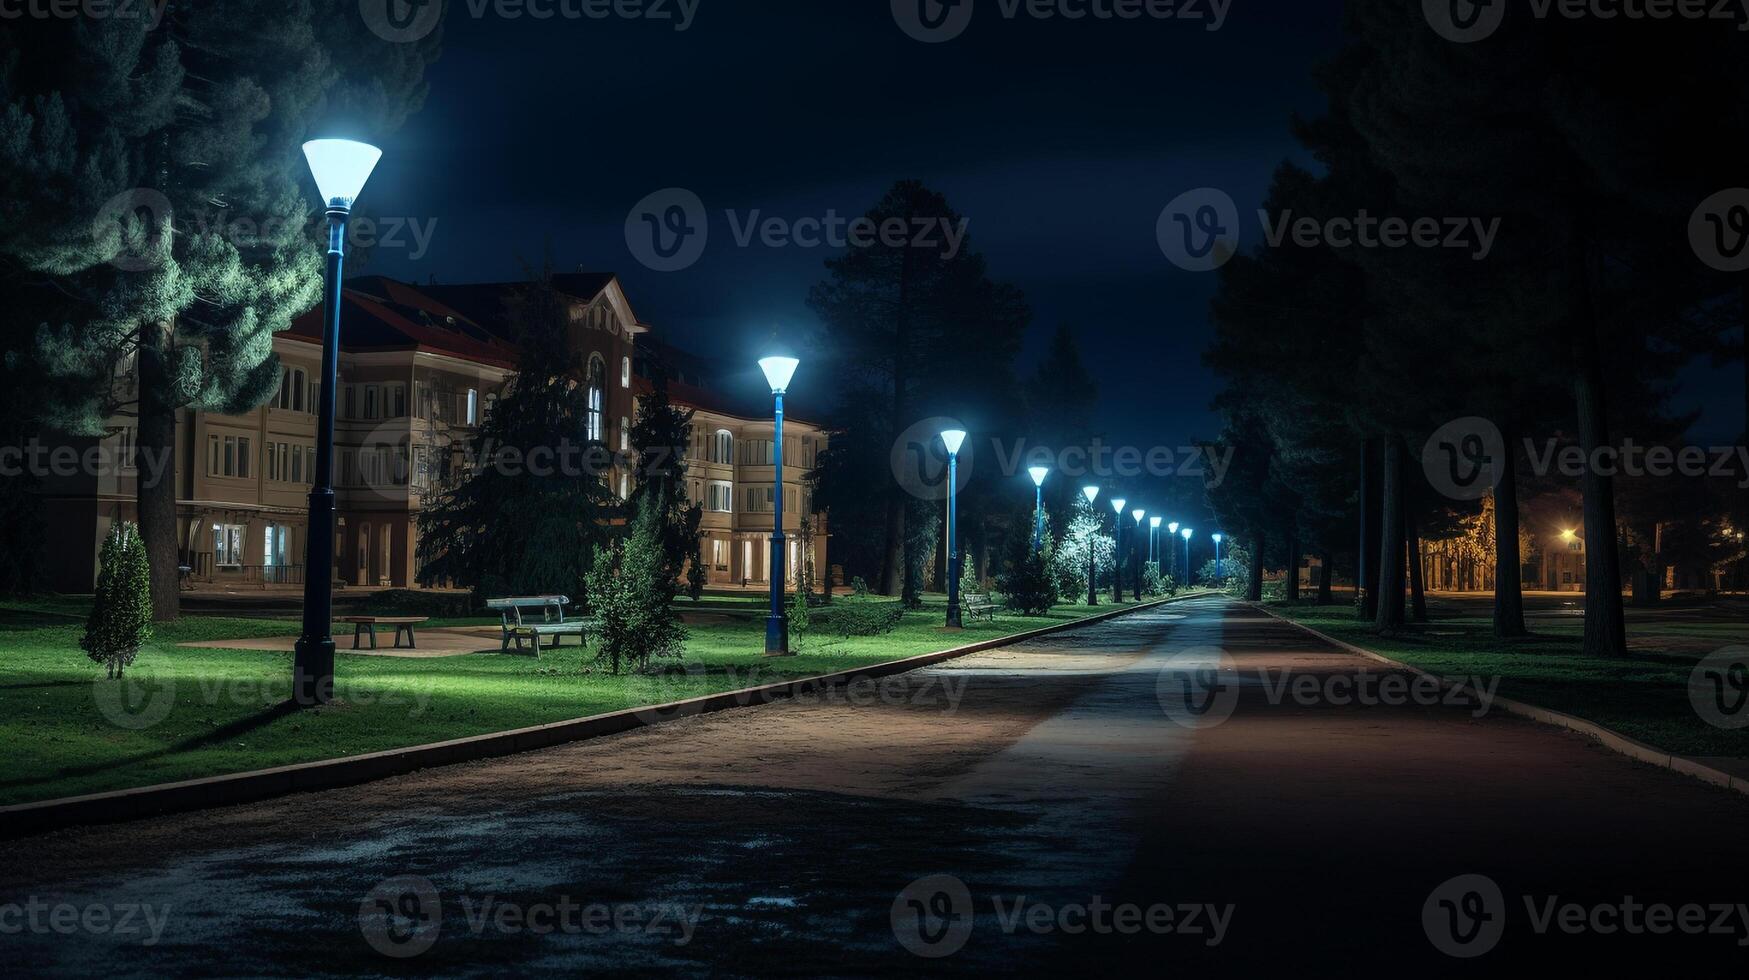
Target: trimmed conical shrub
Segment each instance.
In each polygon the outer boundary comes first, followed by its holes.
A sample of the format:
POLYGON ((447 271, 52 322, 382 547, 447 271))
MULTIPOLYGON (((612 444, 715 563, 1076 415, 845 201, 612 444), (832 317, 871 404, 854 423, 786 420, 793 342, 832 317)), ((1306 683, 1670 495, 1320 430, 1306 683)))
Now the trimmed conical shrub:
POLYGON ((116 524, 102 546, 95 600, 81 644, 92 661, 106 666, 110 678, 121 677, 125 668, 133 663, 141 647, 152 635, 152 610, 147 552, 137 527, 130 522, 121 521, 116 524))

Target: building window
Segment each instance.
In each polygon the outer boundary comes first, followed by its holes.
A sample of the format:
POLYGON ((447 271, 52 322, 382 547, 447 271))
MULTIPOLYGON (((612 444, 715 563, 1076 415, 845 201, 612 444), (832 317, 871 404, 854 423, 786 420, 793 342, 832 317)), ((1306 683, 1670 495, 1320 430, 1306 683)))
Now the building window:
POLYGON ((732 484, 727 482, 714 481, 707 485, 705 504, 707 511, 718 513, 728 513, 732 511, 732 484))
POLYGON ((588 371, 586 438, 593 442, 603 442, 604 406, 605 365, 599 354, 591 356, 588 371))
POLYGON ((300 484, 303 480, 303 454, 301 446, 293 446, 291 456, 291 482, 300 484))
POLYGON ((222 476, 231 477, 235 475, 236 438, 230 436, 225 436, 223 443, 222 476))
POLYGON ((387 387, 387 414, 389 418, 404 418, 407 414, 406 391, 405 386, 397 384, 387 387))
POLYGON ((471 426, 478 425, 478 389, 468 388, 466 395, 466 405, 465 424, 471 426))
POLYGON ((278 395, 278 408, 283 409, 289 409, 291 397, 291 385, 292 377, 290 369, 285 369, 282 374, 282 381, 278 395))
POLYGON ((632 363, 629 356, 622 356, 621 361, 620 379, 622 388, 630 388, 631 384, 632 370, 632 363))
POLYGON ((300 369, 293 371, 293 401, 292 410, 301 412, 305 410, 306 377, 305 372, 300 369))
POLYGON ((243 549, 244 527, 240 525, 213 525, 214 555, 215 564, 219 566, 240 566, 243 562, 243 549))
POLYGON ((767 439, 743 440, 741 458, 740 462, 744 465, 772 465, 774 460, 772 440, 767 439))
POLYGON ((629 475, 623 472, 619 476, 619 495, 622 500, 629 500, 630 490, 629 475))
POLYGON ((748 488, 746 492, 746 505, 744 509, 744 513, 771 513, 774 508, 774 490, 771 486, 748 488))
POLYGON ((710 462, 724 464, 733 464, 733 456, 734 442, 733 435, 727 430, 718 430, 715 434, 708 458, 710 462))
POLYGON ((289 457, 289 444, 280 443, 277 448, 278 470, 278 480, 290 482, 289 457))
POLYGON ((219 475, 220 471, 220 443, 217 435, 209 436, 207 475, 211 477, 219 475))
POLYGON ((620 428, 620 451, 627 452, 630 448, 630 423, 629 419, 625 417, 621 417, 619 422, 620 428))
POLYGON ((728 571, 728 543, 720 538, 710 538, 710 561, 715 570, 722 571, 728 571))
POLYGON ((366 385, 364 389, 364 410, 366 419, 378 419, 378 387, 374 385, 366 385))
POLYGON ((246 437, 239 437, 237 455, 237 477, 242 478, 250 478, 250 462, 252 458, 252 451, 251 440, 246 437))

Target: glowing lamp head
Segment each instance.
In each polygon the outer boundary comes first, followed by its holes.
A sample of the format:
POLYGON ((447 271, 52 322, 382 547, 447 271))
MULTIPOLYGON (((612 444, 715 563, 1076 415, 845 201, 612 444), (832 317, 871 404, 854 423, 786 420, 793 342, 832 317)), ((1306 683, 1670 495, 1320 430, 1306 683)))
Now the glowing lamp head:
POLYGON ((1139 526, 1142 523, 1145 516, 1145 510, 1138 508, 1133 511, 1132 514, 1135 521, 1139 526))
POLYGON ((768 357, 758 361, 774 395, 786 392, 799 363, 798 359, 791 357, 768 357))
POLYGON ((1122 514, 1126 501, 1125 499, 1120 497, 1112 500, 1111 502, 1115 512, 1120 515, 1122 514))
POLYGON ((940 436, 950 456, 957 456, 967 436, 966 432, 962 430, 947 430, 942 432, 940 436))
POLYGON ((303 143, 303 151, 324 202, 330 207, 350 209, 382 156, 380 149, 366 143, 340 139, 319 139, 303 143))
POLYGON ((1181 530, 1180 533, 1183 539, 1188 542, 1193 537, 1193 529, 1186 527, 1181 530))
POLYGON ((1086 486, 1081 490, 1090 504, 1095 503, 1100 492, 1100 488, 1096 486, 1086 486))
POLYGON ((1219 544, 1224 540, 1224 535, 1220 533, 1216 533, 1211 536, 1214 543, 1219 544))
POLYGON ((1151 529, 1158 529, 1162 523, 1162 518, 1157 516, 1149 519, 1151 529))
POLYGON ((1040 466, 1033 466, 1028 471, 1036 487, 1042 487, 1050 471, 1048 467, 1040 466))
POLYGON ((1179 522, 1172 522, 1166 526, 1169 534, 1177 534, 1180 526, 1179 522))

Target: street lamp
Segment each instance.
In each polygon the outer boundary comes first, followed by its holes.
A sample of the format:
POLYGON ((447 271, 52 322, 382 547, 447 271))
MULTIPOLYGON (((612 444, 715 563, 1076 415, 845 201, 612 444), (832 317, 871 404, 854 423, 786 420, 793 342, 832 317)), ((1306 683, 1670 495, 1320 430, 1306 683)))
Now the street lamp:
POLYGON ((967 435, 964 430, 946 430, 940 434, 949 456, 947 527, 948 549, 948 605, 945 628, 956 629, 962 628, 962 617, 959 599, 960 577, 960 559, 957 544, 957 504, 956 495, 957 473, 957 455, 967 435))
POLYGON ((1115 498, 1112 503, 1116 518, 1114 524, 1113 599, 1114 603, 1122 603, 1121 573, 1122 543, 1122 522, 1123 510, 1127 500, 1123 498, 1115 498))
POLYGON ((1042 485, 1050 472, 1047 466, 1034 466, 1029 469, 1029 473, 1035 485, 1035 525, 1033 539, 1033 548, 1035 552, 1041 548, 1044 520, 1042 505, 1042 485))
POLYGON ((759 363, 774 396, 774 429, 773 450, 774 484, 773 530, 770 540, 770 610, 767 621, 765 655, 769 657, 789 656, 787 615, 783 605, 785 585, 785 550, 783 472, 783 397, 800 361, 791 357, 772 356, 762 359, 759 363))
POLYGON ((331 636, 335 506, 332 476, 338 350, 340 334, 345 233, 351 209, 382 154, 379 148, 351 140, 323 139, 304 143, 303 151, 327 210, 329 233, 325 279, 322 372, 318 396, 317 456, 308 501, 303 628, 295 647, 293 697, 296 704, 307 706, 325 704, 332 699, 335 645, 331 636))
POLYGON ((1167 526, 1168 542, 1167 553, 1169 560, 1168 565, 1172 567, 1168 574, 1176 574, 1175 564, 1176 566, 1175 549, 1170 546, 1170 540, 1178 535, 1180 526, 1179 522, 1170 522, 1167 526))
POLYGON ((1224 536, 1217 532, 1211 536, 1214 544, 1214 548, 1216 571, 1216 580, 1220 581, 1224 579, 1220 552, 1220 547, 1224 536))
MULTIPOLYGON (((1133 570, 1132 585, 1135 598, 1139 601, 1143 598, 1142 593, 1141 550, 1132 543, 1132 554, 1133 570)), ((1137 508, 1133 512, 1138 537, 1145 515, 1145 509, 1137 508)))
MULTIPOLYGON (((1097 606, 1096 581, 1095 540, 1097 536, 1097 525, 1089 534, 1087 544, 1089 555, 1088 607, 1097 606)), ((1090 506, 1094 505, 1100 492, 1100 487, 1090 485, 1084 487, 1082 491, 1090 506)), ((1096 508, 1094 512, 1097 518, 1096 508)))
POLYGON ((1185 543, 1185 584, 1187 588, 1193 578, 1190 555, 1190 542, 1193 535, 1193 530, 1187 526, 1181 529, 1180 533, 1185 543))
POLYGON ((1158 533, 1163 520, 1160 516, 1150 517, 1150 561, 1158 565, 1159 561, 1158 548, 1158 533))

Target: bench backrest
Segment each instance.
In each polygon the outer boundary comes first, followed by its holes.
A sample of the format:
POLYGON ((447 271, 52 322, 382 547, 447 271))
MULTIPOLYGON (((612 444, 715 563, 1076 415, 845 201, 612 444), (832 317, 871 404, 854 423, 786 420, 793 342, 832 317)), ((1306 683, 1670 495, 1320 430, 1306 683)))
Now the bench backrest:
POLYGON ((486 606, 500 611, 505 625, 523 625, 523 609, 541 609, 543 622, 561 622, 564 617, 564 607, 570 603, 568 596, 558 595, 547 596, 503 598, 487 600, 486 606))

